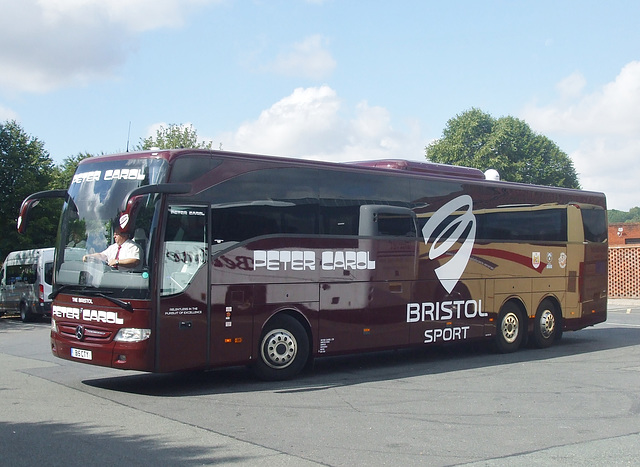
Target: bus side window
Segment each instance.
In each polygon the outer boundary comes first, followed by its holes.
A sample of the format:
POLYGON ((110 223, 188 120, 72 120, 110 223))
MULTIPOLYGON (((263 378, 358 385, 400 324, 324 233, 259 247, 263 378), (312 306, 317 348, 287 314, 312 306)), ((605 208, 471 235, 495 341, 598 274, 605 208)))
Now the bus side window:
POLYGON ((583 220, 584 236, 584 240, 588 242, 601 243, 607 241, 608 229, 606 218, 606 211, 600 208, 586 209, 582 208, 580 212, 583 220))
POLYGON ((319 217, 320 233, 324 235, 339 235, 356 236, 358 232, 358 206, 334 206, 322 205, 319 210, 320 214, 319 217))
POLYGON ((363 236, 407 237, 417 237, 416 217, 414 212, 410 209, 396 206, 362 205, 360 208, 360 217, 358 235, 363 236))

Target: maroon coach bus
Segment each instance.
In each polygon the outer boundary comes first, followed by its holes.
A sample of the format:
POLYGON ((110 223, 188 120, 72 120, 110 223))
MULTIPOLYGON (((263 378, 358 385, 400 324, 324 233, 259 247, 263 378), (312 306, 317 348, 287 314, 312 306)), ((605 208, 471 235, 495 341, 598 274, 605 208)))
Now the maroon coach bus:
POLYGON ((68 189, 37 193, 24 200, 17 228, 24 231, 30 209, 43 197, 61 197, 65 200, 57 239, 50 346, 57 357, 102 366, 158 372, 250 364, 262 379, 281 379, 293 377, 314 357, 492 338, 501 352, 513 352, 528 341, 545 348, 567 332, 605 321, 607 297, 607 228, 605 195, 598 193, 485 180, 480 170, 397 160, 338 164, 215 151, 181 149, 107 155, 82 160, 68 189), (140 250, 140 262, 134 269, 114 268, 87 255, 107 249, 116 232, 128 233, 140 250))

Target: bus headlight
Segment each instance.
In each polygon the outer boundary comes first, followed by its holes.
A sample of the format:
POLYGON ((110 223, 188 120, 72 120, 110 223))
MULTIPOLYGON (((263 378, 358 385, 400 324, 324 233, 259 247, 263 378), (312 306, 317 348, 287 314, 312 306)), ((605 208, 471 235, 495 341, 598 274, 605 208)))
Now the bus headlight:
POLYGON ((113 341, 122 342, 138 342, 143 341, 150 338, 151 333, 151 329, 125 328, 121 328, 118 332, 113 341))

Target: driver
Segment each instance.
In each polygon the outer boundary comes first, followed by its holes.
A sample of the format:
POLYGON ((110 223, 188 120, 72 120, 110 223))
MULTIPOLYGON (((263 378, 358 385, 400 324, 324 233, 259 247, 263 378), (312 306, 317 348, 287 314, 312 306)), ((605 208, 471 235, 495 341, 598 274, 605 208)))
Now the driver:
POLYGON ((140 263, 140 247, 130 239, 130 233, 119 230, 113 233, 115 242, 106 248, 103 252, 84 255, 82 260, 86 262, 89 257, 96 257, 105 262, 110 266, 117 269, 120 268, 127 270, 136 268, 140 263))

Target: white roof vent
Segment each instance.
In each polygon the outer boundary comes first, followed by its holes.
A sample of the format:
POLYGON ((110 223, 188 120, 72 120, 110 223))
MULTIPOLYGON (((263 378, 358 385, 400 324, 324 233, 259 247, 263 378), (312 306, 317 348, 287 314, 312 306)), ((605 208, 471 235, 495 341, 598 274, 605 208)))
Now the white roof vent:
POLYGON ((498 171, 494 169, 488 169, 488 170, 484 172, 485 178, 486 180, 499 181, 500 181, 500 175, 498 171))

